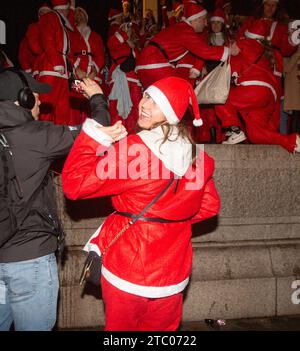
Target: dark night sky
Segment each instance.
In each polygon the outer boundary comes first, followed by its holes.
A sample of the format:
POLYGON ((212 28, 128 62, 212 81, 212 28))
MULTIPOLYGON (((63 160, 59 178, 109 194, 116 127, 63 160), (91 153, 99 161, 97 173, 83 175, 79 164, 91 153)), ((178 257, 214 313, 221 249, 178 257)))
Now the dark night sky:
MULTIPOLYGON (((5 21, 7 28, 7 44, 4 48, 10 58, 16 63, 18 45, 25 32, 28 25, 29 24, 37 20, 37 7, 46 0, 8 0, 0 4, 0 19, 5 21)), ((76 6, 83 6, 89 14, 91 28, 100 33, 103 37, 105 39, 107 28, 107 16, 109 7, 121 6, 121 0, 76 0, 76 6)), ((261 0, 232 0, 236 12, 245 14, 250 13, 254 7, 254 3, 261 0)), ((282 0, 294 18, 300 19, 300 0, 282 0)), ((208 5, 212 5, 213 0, 206 0, 208 5)), ((210 8, 213 6, 207 6, 210 8)))

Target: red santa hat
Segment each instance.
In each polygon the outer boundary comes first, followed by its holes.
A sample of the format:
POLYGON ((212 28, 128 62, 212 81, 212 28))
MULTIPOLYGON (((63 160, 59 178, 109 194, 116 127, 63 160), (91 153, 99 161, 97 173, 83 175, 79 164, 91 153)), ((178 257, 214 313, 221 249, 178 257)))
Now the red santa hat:
POLYGON ((54 10, 62 10, 69 9, 70 7, 70 5, 69 0, 51 0, 52 6, 54 10))
POLYGON ((224 10, 222 10, 218 8, 212 13, 212 14, 210 18, 210 22, 217 21, 223 23, 225 23, 225 15, 223 11, 224 10))
POLYGON ((39 15, 40 11, 45 10, 51 11, 51 9, 49 5, 45 2, 41 4, 38 9, 38 13, 39 15))
POLYGON ((215 5, 216 10, 218 8, 224 8, 232 3, 230 1, 222 0, 216 0, 215 5))
POLYGON ((88 23, 89 17, 85 9, 81 7, 76 7, 76 11, 78 11, 82 12, 86 19, 87 24, 88 23))
POLYGON ((184 16, 187 21, 191 21, 197 18, 207 15, 207 10, 200 5, 196 4, 192 2, 187 2, 187 3, 184 9, 184 16))
POLYGON ((111 8, 109 11, 108 20, 110 21, 118 17, 122 16, 123 12, 122 11, 117 9, 111 8))
POLYGON ((245 37, 251 39, 259 39, 263 40, 264 39, 269 35, 271 22, 269 20, 261 19, 256 19, 245 32, 245 37))
POLYGON ((179 3, 181 2, 175 1, 174 1, 172 5, 172 9, 175 13, 176 12, 180 10, 183 10, 183 4, 179 3))
POLYGON ((146 91, 158 106, 165 116, 170 125, 174 125, 178 124, 182 119, 189 105, 190 105, 191 103, 195 119, 193 121, 194 126, 200 126, 204 123, 200 117, 200 113, 198 105, 197 99, 192 86, 187 80, 177 77, 172 76, 170 77, 164 78, 156 82, 147 88, 146 91))

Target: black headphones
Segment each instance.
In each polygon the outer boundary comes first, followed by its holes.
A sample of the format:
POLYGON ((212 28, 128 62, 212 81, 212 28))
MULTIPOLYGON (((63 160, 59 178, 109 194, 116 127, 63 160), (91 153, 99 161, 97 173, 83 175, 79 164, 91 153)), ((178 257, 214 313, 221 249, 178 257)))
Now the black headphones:
POLYGON ((18 100, 17 100, 20 106, 26 109, 30 110, 34 107, 36 99, 32 91, 29 86, 28 82, 24 74, 20 71, 15 69, 9 68, 10 69, 6 69, 18 75, 18 76, 22 82, 23 86, 23 87, 18 93, 18 100))

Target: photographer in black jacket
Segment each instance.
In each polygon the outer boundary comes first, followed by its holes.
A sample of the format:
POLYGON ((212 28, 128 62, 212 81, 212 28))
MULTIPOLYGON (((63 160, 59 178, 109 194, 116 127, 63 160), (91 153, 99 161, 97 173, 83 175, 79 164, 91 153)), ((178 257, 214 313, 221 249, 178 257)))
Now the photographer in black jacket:
MULTIPOLYGON (((11 190, 10 196, 15 204, 22 208, 22 216, 26 215, 16 233, 0 247, 0 330, 9 330, 13 322, 15 330, 51 330, 56 323, 57 300, 59 285, 55 252, 58 246, 58 236, 60 232, 60 224, 57 214, 52 181, 49 172, 52 161, 66 156, 71 148, 80 128, 61 125, 55 125, 50 122, 38 121, 40 103, 38 93, 48 93, 52 88, 47 84, 38 82, 31 76, 25 72, 13 70, 5 70, 0 73, 0 131, 9 145, 19 190, 15 191, 11 190)), ((109 116, 104 108, 106 101, 102 94, 93 94, 93 82, 88 80, 89 87, 85 93, 86 97, 91 97, 90 101, 93 119, 104 126, 109 124, 109 116)), ((109 128, 122 129, 119 126, 109 128)))

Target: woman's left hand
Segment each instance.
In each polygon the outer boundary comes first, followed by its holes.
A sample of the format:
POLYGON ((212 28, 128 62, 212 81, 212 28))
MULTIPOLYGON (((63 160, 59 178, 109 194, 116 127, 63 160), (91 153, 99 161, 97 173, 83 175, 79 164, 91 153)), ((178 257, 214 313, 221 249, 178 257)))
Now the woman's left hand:
POLYGON ((105 127, 96 127, 106 134, 112 138, 115 142, 118 141, 127 136, 128 133, 127 132, 126 128, 122 125, 122 121, 117 121, 114 125, 105 127))

